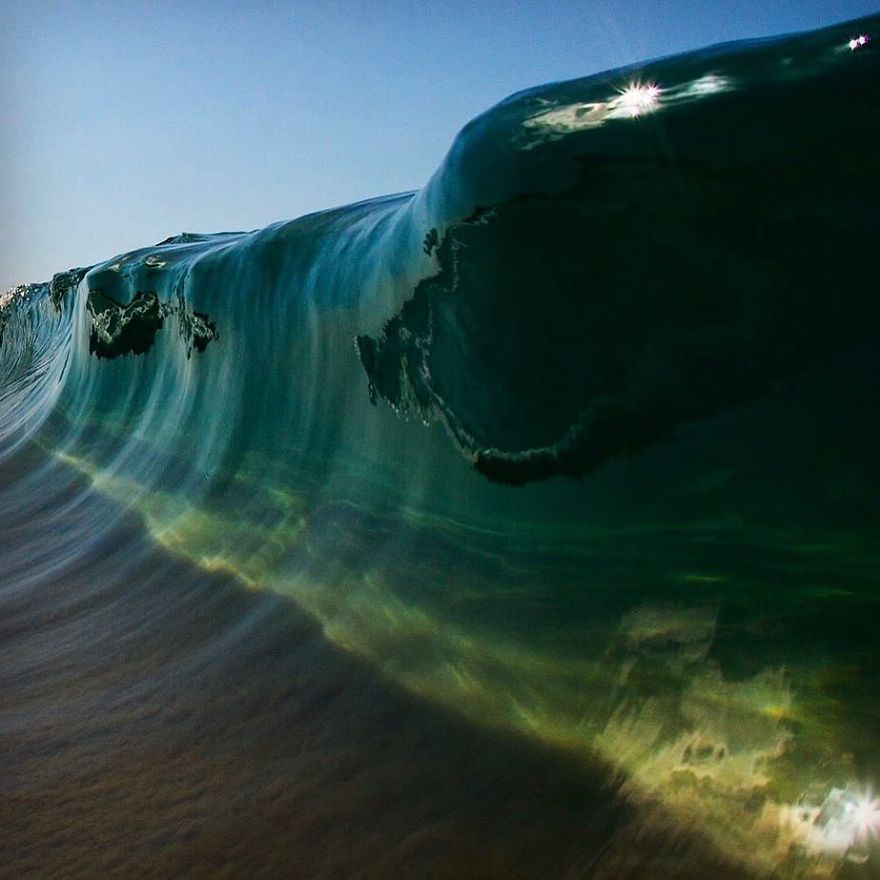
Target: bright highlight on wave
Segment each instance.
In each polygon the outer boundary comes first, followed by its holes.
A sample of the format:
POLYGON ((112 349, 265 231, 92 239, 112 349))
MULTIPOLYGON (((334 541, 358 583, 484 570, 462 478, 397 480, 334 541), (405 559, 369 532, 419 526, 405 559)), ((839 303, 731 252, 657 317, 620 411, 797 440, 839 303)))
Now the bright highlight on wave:
POLYGON ((874 797, 870 790, 864 794, 857 796, 855 805, 853 809, 855 821, 859 831, 874 834, 880 833, 880 799, 874 797))
POLYGON ((866 45, 869 40, 868 34, 862 34, 850 40, 848 44, 850 50, 856 50, 866 45))
POLYGON ((620 91, 620 96, 616 101, 617 105, 623 109, 632 117, 636 117, 646 112, 650 112, 656 108, 661 90, 655 83, 645 84, 633 82, 620 91))
POLYGON ((531 149, 539 143, 556 140, 572 132, 599 128, 614 120, 632 120, 667 107, 685 104, 731 91, 735 88, 733 77, 713 71, 671 86, 662 87, 656 82, 631 81, 603 100, 564 104, 553 106, 527 117, 522 124, 527 133, 523 149, 531 149))
POLYGON ((789 821, 796 843, 815 857, 826 859, 843 859, 850 862, 863 863, 869 860, 872 843, 880 832, 880 803, 870 788, 866 789, 849 783, 845 788, 832 787, 824 796, 806 796, 794 807, 787 810, 789 821))

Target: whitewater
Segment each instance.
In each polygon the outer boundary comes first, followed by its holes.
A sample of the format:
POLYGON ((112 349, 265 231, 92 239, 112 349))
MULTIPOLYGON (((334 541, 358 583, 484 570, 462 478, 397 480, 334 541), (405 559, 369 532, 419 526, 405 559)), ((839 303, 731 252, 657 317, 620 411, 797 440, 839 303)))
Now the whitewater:
POLYGON ((185 234, 6 292, 0 301, 0 871, 4 876, 873 877, 880 871, 880 653, 877 649, 880 591, 880 308, 875 277, 880 176, 879 16, 808 33, 719 46, 517 93, 466 125, 425 187, 243 232, 185 234))

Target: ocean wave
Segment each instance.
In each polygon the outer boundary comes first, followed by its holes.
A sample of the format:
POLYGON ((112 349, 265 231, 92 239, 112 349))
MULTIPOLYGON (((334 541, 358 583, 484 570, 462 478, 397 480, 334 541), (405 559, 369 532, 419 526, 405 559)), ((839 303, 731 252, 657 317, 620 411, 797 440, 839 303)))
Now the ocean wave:
MULTIPOLYGON (((871 735, 877 559, 880 420, 874 380, 880 360, 880 307, 870 279, 880 187, 878 57, 872 43, 850 48, 852 24, 776 40, 733 44, 518 93, 468 124, 426 187, 244 232, 185 234, 9 292, 0 300, 0 459, 21 471, 2 491, 2 534, 13 536, 23 498, 59 517, 65 564, 76 565, 77 543, 64 524, 83 497, 108 499, 84 542, 93 548, 133 515, 151 543, 199 570, 288 597, 313 618, 331 643, 366 661, 393 685, 481 724, 622 773, 627 795, 644 804, 658 802, 683 826, 698 826, 720 853, 757 871, 825 875, 870 856, 866 830, 830 813, 871 802, 867 789, 878 766, 871 735)), ((26 570, 35 591, 61 564, 34 547, 18 546, 0 593, 26 570)))

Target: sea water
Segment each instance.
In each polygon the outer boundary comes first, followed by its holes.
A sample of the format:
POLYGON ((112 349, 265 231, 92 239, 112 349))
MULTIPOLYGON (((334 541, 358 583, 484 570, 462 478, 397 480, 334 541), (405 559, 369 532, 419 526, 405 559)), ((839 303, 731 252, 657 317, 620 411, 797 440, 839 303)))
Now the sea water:
POLYGON ((880 539, 880 331, 875 277, 880 120, 875 18, 790 37, 726 45, 518 93, 466 125, 426 187, 242 233, 187 234, 8 292, 0 305, 0 603, 5 859, 16 870, 221 876, 557 876, 870 876, 878 870, 880 539))

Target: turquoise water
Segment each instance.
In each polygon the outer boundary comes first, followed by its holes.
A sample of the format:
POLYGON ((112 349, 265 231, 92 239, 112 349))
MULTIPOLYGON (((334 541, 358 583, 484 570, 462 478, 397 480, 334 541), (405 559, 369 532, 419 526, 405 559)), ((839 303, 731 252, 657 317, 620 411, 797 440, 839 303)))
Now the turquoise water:
MULTIPOLYGON (((877 869, 880 702, 877 698, 880 446, 878 308, 873 274, 880 133, 876 45, 849 41, 880 30, 876 18, 791 37, 724 46, 518 93, 468 124, 424 189, 323 212, 249 233, 187 234, 5 294, 0 313, 0 453, 7 475, 0 498, 4 554, 0 583, 10 622, 9 710, 18 736, 45 710, 14 670, 30 667, 17 641, 55 627, 42 602, 70 581, 86 631, 90 600, 118 608, 121 644, 175 616, 182 596, 218 608, 296 609, 324 650, 364 669, 387 692, 470 732, 562 762, 591 791, 608 791, 606 836, 584 842, 569 876, 700 876, 699 865, 722 864, 736 876, 871 876, 877 869), (167 565, 176 572, 143 622, 126 610, 167 565), (624 824, 662 843, 608 845, 624 824), (675 840, 700 840, 696 869, 675 840), (618 859, 628 846, 635 854, 625 874, 618 859)), ((216 659, 261 639, 226 610, 202 653, 216 659)), ((310 724, 338 725, 346 707, 316 700, 310 724)), ((301 647, 295 626, 289 643, 273 641, 273 664, 284 670, 301 647)), ((561 876, 555 839, 528 876, 561 876)), ((436 876, 456 876, 478 862, 437 861, 436 876)), ((301 700, 322 689, 313 666, 301 700)), ((273 730, 272 701, 253 710, 273 730)), ((474 876, 514 876, 498 862, 474 876)), ((59 628, 74 664, 86 662, 59 628)), ((242 695, 245 679, 230 678, 229 694, 242 695)), ((373 876, 399 870, 376 860, 373 876)), ((524 778, 516 758, 507 780, 524 778)))

